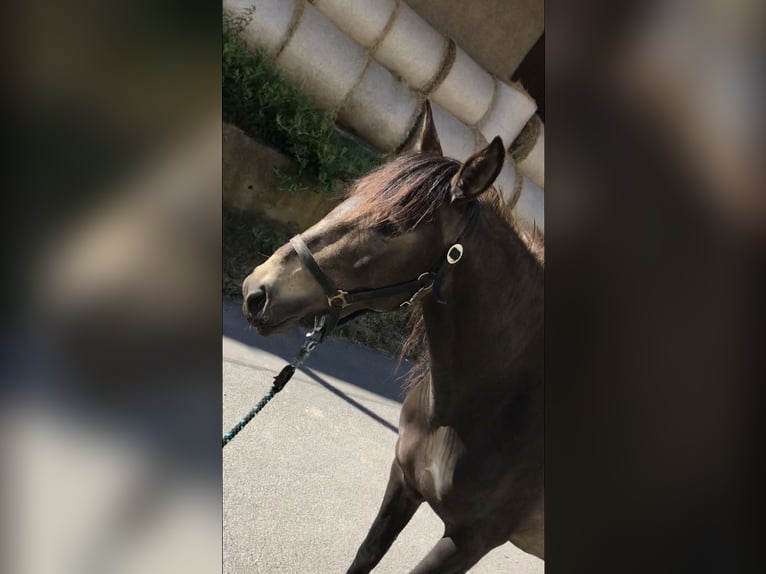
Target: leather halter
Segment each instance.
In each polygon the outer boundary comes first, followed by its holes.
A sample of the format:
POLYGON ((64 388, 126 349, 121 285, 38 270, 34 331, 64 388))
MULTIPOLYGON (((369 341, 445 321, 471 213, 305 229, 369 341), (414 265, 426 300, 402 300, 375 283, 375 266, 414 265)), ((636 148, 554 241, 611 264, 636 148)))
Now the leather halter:
POLYGON ((387 298, 396 295, 407 294, 407 298, 398 306, 403 307, 411 305, 420 294, 430 288, 433 296, 438 303, 445 304, 440 292, 442 280, 447 269, 460 261, 464 253, 463 241, 470 236, 476 225, 480 208, 476 200, 468 204, 468 220, 463 231, 431 268, 430 270, 420 274, 417 279, 373 289, 350 291, 338 289, 320 266, 299 234, 290 239, 291 244, 303 264, 323 289, 327 298, 328 307, 327 318, 321 339, 337 325, 342 310, 355 303, 387 298))

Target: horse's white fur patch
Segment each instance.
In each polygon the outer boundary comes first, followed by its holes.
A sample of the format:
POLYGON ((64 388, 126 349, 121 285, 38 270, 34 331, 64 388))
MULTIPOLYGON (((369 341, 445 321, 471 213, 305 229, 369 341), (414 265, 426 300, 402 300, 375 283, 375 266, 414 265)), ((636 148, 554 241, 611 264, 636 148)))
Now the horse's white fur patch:
POLYGON ((358 269, 366 265, 370 262, 372 256, 366 255, 357 260, 353 265, 353 269, 358 269))

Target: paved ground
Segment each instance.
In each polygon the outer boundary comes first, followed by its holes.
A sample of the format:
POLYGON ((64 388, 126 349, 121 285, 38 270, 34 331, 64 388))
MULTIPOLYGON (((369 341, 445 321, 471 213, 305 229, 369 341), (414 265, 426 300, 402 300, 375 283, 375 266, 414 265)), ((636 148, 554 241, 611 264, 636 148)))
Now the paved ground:
MULTIPOLYGON (((312 355, 305 368, 297 372, 287 387, 224 449, 224 531, 224 574, 267 573, 331 574, 345 572, 379 508, 393 455, 401 400, 400 385, 394 376, 395 360, 376 352, 338 340, 328 340, 312 355)), ((263 338, 245 324, 237 305, 224 301, 223 316, 223 431, 228 430, 269 388, 273 377, 300 346, 303 334, 298 328, 282 336, 263 338)), ((402 574, 414 567, 442 535, 442 523, 424 503, 374 573, 402 574)), ((470 571, 477 574, 508 572, 527 574, 544 572, 543 562, 507 544, 492 551, 470 571)))

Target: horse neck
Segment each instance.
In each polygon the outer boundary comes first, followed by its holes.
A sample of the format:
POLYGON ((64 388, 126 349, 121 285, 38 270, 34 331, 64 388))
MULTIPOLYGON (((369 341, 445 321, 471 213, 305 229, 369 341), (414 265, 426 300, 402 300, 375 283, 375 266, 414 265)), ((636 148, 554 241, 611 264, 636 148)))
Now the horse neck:
POLYGON ((518 236, 499 215, 485 208, 475 232, 464 242, 465 253, 459 263, 449 270, 442 289, 447 304, 440 304, 431 298, 424 300, 423 310, 430 356, 430 380, 426 390, 432 418, 438 424, 448 424, 475 410, 481 403, 502 406, 539 374, 542 380, 543 307, 543 270, 518 236))

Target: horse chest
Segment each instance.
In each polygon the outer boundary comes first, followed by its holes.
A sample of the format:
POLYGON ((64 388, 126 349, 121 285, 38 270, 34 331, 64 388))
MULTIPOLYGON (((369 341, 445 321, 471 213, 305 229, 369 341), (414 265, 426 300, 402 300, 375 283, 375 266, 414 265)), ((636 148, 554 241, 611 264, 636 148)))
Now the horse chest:
POLYGON ((441 427, 433 432, 427 434, 416 432, 402 427, 397 448, 397 458, 409 482, 427 499, 443 500, 452 492, 454 485, 454 473, 457 462, 463 454, 464 447, 451 430, 445 427, 441 427))
POLYGON ((481 467, 486 461, 474 456, 471 448, 462 441, 454 430, 448 427, 441 427, 427 433, 418 432, 403 427, 397 447, 397 459, 408 481, 442 518, 448 519, 452 515, 458 513, 463 514, 478 504, 482 492, 486 492, 486 477, 481 471, 481 467), (472 472, 464 472, 470 468, 472 472))

